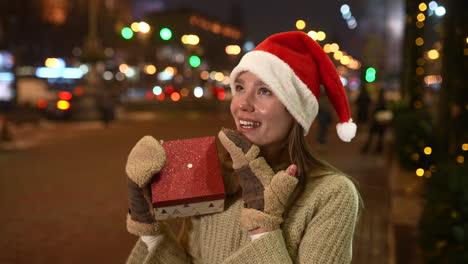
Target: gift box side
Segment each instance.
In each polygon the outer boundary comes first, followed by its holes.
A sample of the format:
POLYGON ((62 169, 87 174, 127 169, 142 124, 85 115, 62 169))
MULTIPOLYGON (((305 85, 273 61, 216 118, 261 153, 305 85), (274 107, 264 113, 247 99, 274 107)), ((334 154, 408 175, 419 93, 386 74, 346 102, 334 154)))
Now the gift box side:
POLYGON ((155 220, 164 220, 173 218, 193 216, 200 215, 204 215, 214 213, 222 212, 224 209, 224 199, 220 199, 222 200, 217 200, 200 202, 194 203, 184 204, 173 206, 169 206, 157 208, 154 209, 155 215, 155 220))
POLYGON ((182 199, 169 200, 161 201, 153 201, 153 206, 154 208, 158 208, 172 206, 176 206, 182 204, 187 204, 204 202, 208 202, 214 200, 223 200, 226 198, 226 194, 224 192, 222 193, 215 194, 203 196, 193 197, 182 199))

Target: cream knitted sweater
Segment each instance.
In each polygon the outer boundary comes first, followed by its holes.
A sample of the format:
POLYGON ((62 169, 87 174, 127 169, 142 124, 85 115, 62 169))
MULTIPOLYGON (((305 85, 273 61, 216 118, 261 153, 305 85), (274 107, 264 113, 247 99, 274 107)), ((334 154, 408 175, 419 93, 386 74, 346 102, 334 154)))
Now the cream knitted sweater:
POLYGON ((240 198, 232 204, 223 212, 215 214, 196 217, 192 217, 192 228, 189 235, 189 250, 184 250, 168 232, 158 236, 157 244, 151 252, 147 251, 146 244, 139 239, 127 260, 127 264, 140 263, 160 263, 177 264, 181 263, 220 264, 236 263, 240 264, 255 263, 281 264, 290 263, 350 263, 352 255, 352 242, 359 209, 359 195, 353 183, 344 176, 336 173, 319 177, 311 174, 306 182, 304 190, 292 206, 280 229, 271 232, 251 242, 249 234, 240 228, 239 215, 243 204, 240 198))

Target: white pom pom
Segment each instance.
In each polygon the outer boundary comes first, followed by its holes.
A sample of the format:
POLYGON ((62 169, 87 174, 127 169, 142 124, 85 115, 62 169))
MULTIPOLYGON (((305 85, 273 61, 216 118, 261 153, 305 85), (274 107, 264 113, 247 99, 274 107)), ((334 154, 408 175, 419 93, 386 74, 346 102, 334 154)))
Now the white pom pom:
POLYGON ((357 127, 355 123, 354 124, 351 118, 348 122, 336 124, 338 125, 336 127, 338 135, 341 140, 345 142, 350 142, 352 138, 354 138, 356 134, 357 127))

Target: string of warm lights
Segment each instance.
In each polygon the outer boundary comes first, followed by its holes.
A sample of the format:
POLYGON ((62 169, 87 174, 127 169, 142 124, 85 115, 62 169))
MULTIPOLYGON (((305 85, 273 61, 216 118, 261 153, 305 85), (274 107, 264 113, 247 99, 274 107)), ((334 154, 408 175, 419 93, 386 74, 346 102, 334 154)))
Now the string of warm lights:
MULTIPOLYGON (((337 43, 328 43, 323 45, 323 48, 326 53, 331 53, 332 57, 337 61, 348 68, 353 70, 357 70, 361 68, 361 63, 345 52, 341 50, 337 43)), ((324 41, 326 38, 326 34, 324 31, 320 31, 310 30, 307 34, 314 40, 318 42, 324 41)), ((295 25, 298 30, 305 30, 307 23, 303 20, 297 20, 295 25)))

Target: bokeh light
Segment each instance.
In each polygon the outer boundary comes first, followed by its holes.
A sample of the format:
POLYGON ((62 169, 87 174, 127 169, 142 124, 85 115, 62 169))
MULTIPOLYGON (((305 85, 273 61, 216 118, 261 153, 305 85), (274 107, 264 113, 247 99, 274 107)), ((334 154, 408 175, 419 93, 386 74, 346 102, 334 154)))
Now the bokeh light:
POLYGON ((186 97, 190 94, 190 90, 186 88, 182 88, 180 92, 181 96, 186 97))
POLYGON ((166 67, 164 71, 167 75, 173 76, 177 74, 177 69, 174 67, 166 67))
POLYGON ((442 6, 438 6, 435 10, 435 14, 438 16, 444 16, 446 13, 446 9, 442 6))
POLYGON ((127 40, 132 38, 134 34, 131 28, 127 27, 125 27, 121 30, 121 34, 124 39, 128 39, 127 40))
POLYGON ((432 148, 428 147, 425 147, 424 150, 424 152, 426 155, 430 155, 432 152, 432 148))
POLYGON ((333 56, 336 60, 340 60, 343 56, 344 55, 342 51, 336 51, 333 56))
POLYGON ((431 50, 429 50, 427 54, 428 58, 432 60, 438 59, 439 57, 439 52, 437 50, 433 49, 431 50))
POLYGON ((343 4, 340 9, 340 11, 342 14, 346 14, 350 12, 350 8, 349 5, 345 4, 343 4))
POLYGON ((418 37, 415 41, 415 44, 418 46, 422 46, 424 43, 424 39, 422 37, 418 37))
POLYGON ((191 67, 195 68, 199 67, 201 63, 201 59, 198 56, 194 55, 189 58, 189 63, 191 67))
POLYGON ((423 75, 425 73, 424 68, 421 67, 417 67, 416 70, 416 74, 419 75, 423 75))
POLYGON ((462 150, 464 151, 468 151, 468 144, 467 143, 463 143, 465 144, 462 144, 462 150))
POLYGON ((238 55, 241 51, 241 50, 240 46, 236 45, 228 45, 227 47, 226 45, 225 51, 227 54, 232 55, 238 55))
POLYGON ((224 77, 224 74, 221 72, 217 72, 215 76, 215 80, 219 82, 223 81, 224 77))
POLYGON ((251 41, 247 41, 243 46, 243 47, 246 52, 248 52, 254 49, 255 48, 255 44, 251 41))
POLYGON ((297 20, 296 23, 296 28, 299 30, 303 30, 306 26, 306 24, 304 20, 297 20))
POLYGON ((312 31, 310 31, 307 33, 309 37, 310 37, 314 40, 317 40, 318 35, 316 31, 310 30, 312 31))
POLYGON ((210 75, 208 71, 202 71, 200 74, 200 78, 203 80, 208 80, 210 75))
POLYGON ((156 68, 154 65, 146 65, 145 68, 145 72, 150 75, 151 75, 155 74, 157 69, 156 68))
POLYGON ((70 103, 68 101, 64 100, 59 100, 57 103, 57 108, 61 110, 68 110, 70 107, 70 103))
POLYGON ((177 92, 173 92, 170 96, 171 100, 175 102, 179 101, 181 99, 181 95, 177 92))
POLYGON ((150 25, 148 23, 144 22, 140 22, 139 24, 138 22, 138 30, 143 33, 148 33, 150 30, 150 25))
POLYGON ((424 174, 424 169, 420 168, 419 167, 416 171, 416 175, 419 177, 422 177, 424 174))
POLYGON ((170 40, 172 37, 172 31, 168 28, 164 28, 160 30, 160 35, 161 39, 166 40, 170 40))
POLYGON ((119 71, 123 73, 126 73, 127 72, 129 68, 128 64, 120 64, 119 67, 119 71))
POLYGON ((325 40, 326 36, 325 32, 321 31, 318 31, 317 34, 317 40, 320 41, 321 41, 325 40))
POLYGON ((45 109, 47 106, 47 101, 42 99, 40 100, 39 100, 37 104, 38 108, 43 109, 45 109))
POLYGON ((339 49, 339 45, 336 43, 332 43, 331 45, 330 43, 330 48, 331 52, 337 52, 339 49))
POLYGON ((64 100, 68 101, 71 100, 73 96, 71 95, 73 94, 67 91, 61 91, 58 93, 58 97, 60 100, 64 100))
POLYGON ((419 13, 417 16, 417 20, 422 22, 423 21, 424 21, 426 17, 425 16, 423 13, 419 13))
POLYGON ((423 12, 423 11, 427 10, 427 6, 426 3, 423 2, 419 4, 419 10, 423 12))
POLYGON ((348 56, 343 56, 340 60, 340 62, 344 65, 348 65, 350 62, 350 57, 348 56))
POLYGON ((139 30, 139 23, 137 22, 133 22, 130 27, 132 28, 130 29, 134 32, 138 32, 139 30))
POLYGON ((154 95, 158 95, 162 93, 163 90, 162 89, 160 86, 156 86, 152 88, 154 89, 152 90, 154 95))
POLYGON ((198 86, 199 87, 195 87, 194 90, 194 96, 197 98, 201 98, 204 94, 204 90, 203 88, 198 86))
POLYGON ((457 157, 457 162, 461 164, 464 163, 464 156, 460 156, 462 155, 458 156, 457 157))
POLYGON ((160 94, 156 96, 157 100, 161 101, 165 100, 166 95, 164 94, 166 93, 160 93, 160 94))

